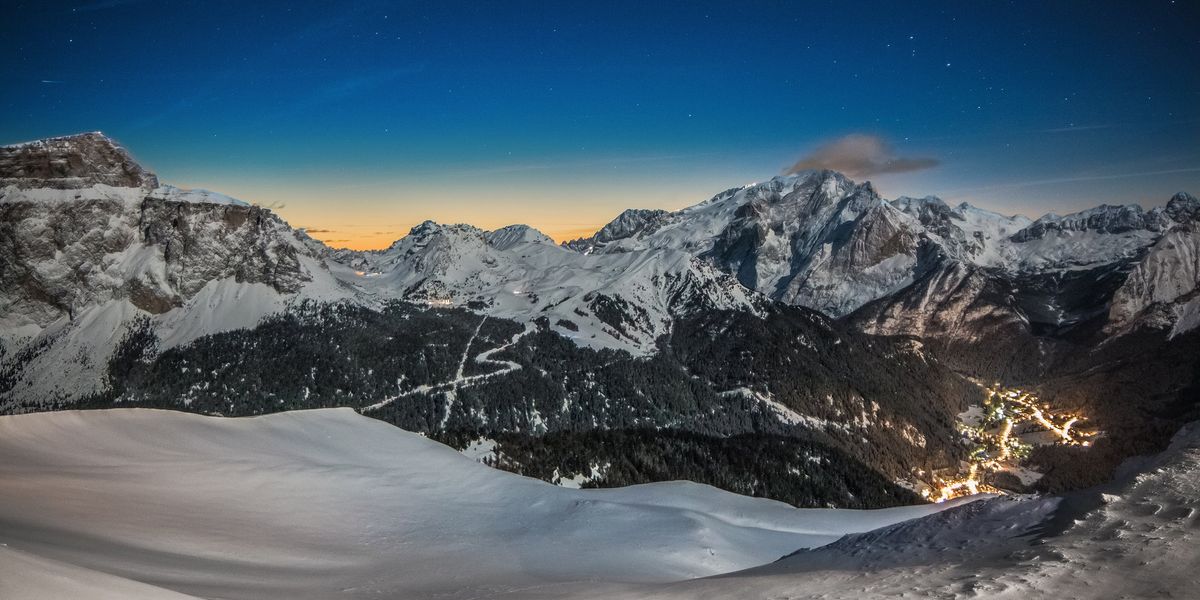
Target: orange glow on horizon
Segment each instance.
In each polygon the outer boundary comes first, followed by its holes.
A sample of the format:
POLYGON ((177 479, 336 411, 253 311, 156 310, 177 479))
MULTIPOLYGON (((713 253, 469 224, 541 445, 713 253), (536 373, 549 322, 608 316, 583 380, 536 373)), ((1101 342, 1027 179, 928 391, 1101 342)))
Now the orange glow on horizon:
POLYGON ((699 181, 692 191, 679 191, 662 184, 630 181, 618 186, 580 185, 564 193, 562 185, 497 185, 493 182, 457 182, 448 186, 425 181, 369 182, 359 184, 322 179, 305 186, 302 181, 256 178, 240 179, 174 181, 179 187, 209 189, 272 210, 294 228, 307 230, 308 234, 332 247, 359 250, 383 249, 407 235, 411 228, 427 219, 444 224, 466 223, 487 231, 515 224, 527 224, 559 242, 590 236, 630 206, 675 210, 700 202, 712 185, 699 181))
MULTIPOLYGON (((335 249, 347 248, 353 250, 376 250, 385 249, 393 243, 407 235, 409 230, 418 223, 414 223, 409 226, 386 232, 375 232, 353 233, 341 230, 327 230, 315 227, 308 231, 308 235, 335 249)), ((557 243, 590 236, 602 227, 606 223, 600 223, 594 226, 568 228, 559 230, 539 228, 535 225, 531 225, 551 238, 557 243)), ((486 230, 494 229, 498 227, 482 227, 486 230)))

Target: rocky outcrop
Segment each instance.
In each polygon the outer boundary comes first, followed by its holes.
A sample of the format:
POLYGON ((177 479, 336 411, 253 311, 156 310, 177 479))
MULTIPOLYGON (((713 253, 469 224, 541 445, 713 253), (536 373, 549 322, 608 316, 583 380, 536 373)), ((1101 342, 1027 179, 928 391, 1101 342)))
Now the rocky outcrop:
POLYGON ((1145 211, 1138 205, 1103 205, 1095 208, 1064 216, 1052 215, 1043 216, 1026 228, 1013 235, 1012 241, 1020 243, 1042 238, 1053 232, 1082 232, 1087 231, 1110 234, 1118 234, 1134 231, 1162 231, 1169 223, 1161 210, 1145 211))
POLYGON ((294 293, 311 277, 300 263, 299 256, 307 249, 298 243, 289 226, 269 210, 258 206, 199 204, 173 201, 168 198, 149 197, 142 203, 139 224, 144 242, 160 249, 165 263, 167 282, 182 297, 190 297, 210 281, 231 277, 240 282, 267 284, 280 293, 294 293))
POLYGON ((0 147, 0 187, 15 185, 22 188, 80 189, 99 184, 115 187, 131 187, 154 188, 158 186, 157 178, 138 164, 126 150, 99 132, 93 132, 0 147))
POLYGON ((1158 327, 1171 327, 1173 336, 1200 325, 1194 316, 1198 312, 1196 299, 1200 297, 1200 232, 1190 226, 1179 228, 1168 233, 1152 246, 1144 257, 1136 263, 1123 284, 1114 294, 1106 330, 1113 332, 1121 331, 1140 321, 1158 327), (1177 322, 1182 319, 1182 328, 1177 322))
POLYGON ((1167 204, 1164 211, 1171 219, 1178 223, 1185 224, 1189 224, 1200 220, 1200 200, 1193 196, 1184 192, 1180 192, 1173 196, 1167 204))
POLYGON ((310 249, 288 226, 271 211, 216 194, 157 185, 156 177, 133 161, 125 150, 99 133, 90 133, 0 148, 0 212, 0 311, 7 326, 46 325, 64 316, 71 319, 85 307, 123 298, 150 314, 160 314, 180 305, 211 281, 224 279, 269 285, 280 293, 293 293, 312 277, 298 259, 310 249))
POLYGON ((240 282, 267 284, 280 293, 296 292, 311 277, 298 258, 306 249, 292 234, 289 226, 268 210, 257 206, 201 204, 142 194, 142 190, 126 189, 107 198, 54 201, 27 198, 18 192, 0 194, 0 306, 8 319, 44 326, 62 316, 72 317, 82 308, 115 299, 127 299, 143 311, 158 314, 180 305, 211 281, 230 278, 240 282))
POLYGON ((655 209, 627 209, 592 236, 564 242, 563 246, 581 253, 589 254, 614 242, 646 233, 651 233, 660 225, 664 216, 668 214, 668 211, 655 209))

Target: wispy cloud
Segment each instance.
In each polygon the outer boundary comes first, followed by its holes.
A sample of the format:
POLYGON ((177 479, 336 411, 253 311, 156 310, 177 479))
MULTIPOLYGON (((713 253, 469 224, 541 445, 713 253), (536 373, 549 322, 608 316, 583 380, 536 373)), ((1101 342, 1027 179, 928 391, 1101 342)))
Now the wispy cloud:
POLYGON ((851 134, 824 144, 785 170, 786 175, 812 169, 829 169, 843 173, 854 178, 861 178, 881 174, 910 172, 928 169, 939 165, 939 160, 926 157, 906 157, 898 156, 889 143, 879 136, 860 134, 851 134))
POLYGON ((1109 180, 1175 174, 1200 172, 1200 166, 1194 167, 1160 170, 1077 176, 1012 182, 952 190, 944 193, 951 195, 972 192, 978 192, 1041 186, 1057 184, 1109 180))
POLYGON ((1117 126, 1113 124, 1094 124, 1092 125, 1071 125, 1063 127, 1053 128, 1041 130, 1041 132, 1048 133, 1064 133, 1110 129, 1117 126))
POLYGON ((364 73, 335 80, 273 113, 270 117, 274 119, 293 116, 304 111, 345 100, 378 89, 405 77, 421 73, 424 69, 423 63, 364 73))
POLYGON ((609 166, 689 159, 705 156, 713 156, 719 154, 714 152, 692 153, 614 157, 568 161, 560 161, 541 163, 503 165, 465 170, 458 174, 467 176, 479 176, 534 171, 609 166))

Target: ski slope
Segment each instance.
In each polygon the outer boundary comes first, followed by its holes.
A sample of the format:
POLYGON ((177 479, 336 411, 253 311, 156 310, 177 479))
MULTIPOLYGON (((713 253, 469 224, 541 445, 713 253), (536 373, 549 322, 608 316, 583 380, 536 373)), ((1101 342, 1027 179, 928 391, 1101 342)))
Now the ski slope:
POLYGON ((744 497, 689 482, 662 483, 607 490, 572 490, 485 467, 445 446, 345 409, 314 410, 243 419, 225 419, 142 408, 0 416, 0 597, 9 599, 78 597, 77 590, 90 590, 87 597, 178 598, 178 594, 207 598, 471 598, 501 595, 519 597, 564 585, 611 583, 664 583, 731 572, 768 563, 801 548, 822 546, 850 533, 871 530, 936 512, 947 505, 864 511, 821 509, 799 510, 775 501, 744 497))

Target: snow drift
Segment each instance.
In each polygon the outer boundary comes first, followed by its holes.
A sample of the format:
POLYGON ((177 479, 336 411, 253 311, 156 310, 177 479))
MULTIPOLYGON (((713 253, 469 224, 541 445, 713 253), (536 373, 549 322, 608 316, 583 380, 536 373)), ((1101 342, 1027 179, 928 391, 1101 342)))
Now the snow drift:
POLYGON ((295 412, 248 419, 225 419, 154 410, 121 409, 0 416, 0 596, 7 598, 53 598, 76 589, 96 588, 98 597, 165 598, 177 593, 202 597, 242 598, 475 597, 574 581, 665 582, 718 574, 767 563, 798 549, 828 544, 847 533, 866 531, 935 512, 945 506, 919 506, 873 511, 797 509, 775 501, 743 497, 685 481, 601 490, 566 489, 483 466, 445 446, 344 409, 295 412))

